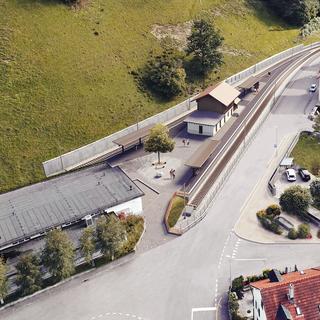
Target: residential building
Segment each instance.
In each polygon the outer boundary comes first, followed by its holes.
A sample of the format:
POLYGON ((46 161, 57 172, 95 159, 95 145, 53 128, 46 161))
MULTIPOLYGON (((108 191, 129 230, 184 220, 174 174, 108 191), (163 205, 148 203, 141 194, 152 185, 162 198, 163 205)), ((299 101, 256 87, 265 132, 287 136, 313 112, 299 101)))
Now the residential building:
POLYGON ((303 271, 299 271, 282 274, 276 270, 271 271, 268 279, 258 281, 250 284, 253 295, 253 320, 313 320, 320 319, 320 267, 308 269, 303 271))

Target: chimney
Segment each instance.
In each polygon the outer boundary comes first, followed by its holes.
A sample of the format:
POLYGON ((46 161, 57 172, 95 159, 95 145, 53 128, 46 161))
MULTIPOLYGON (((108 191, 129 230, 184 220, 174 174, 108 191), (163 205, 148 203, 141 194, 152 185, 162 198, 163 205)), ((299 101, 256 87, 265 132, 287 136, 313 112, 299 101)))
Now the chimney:
POLYGON ((293 284, 289 284, 289 288, 288 299, 291 303, 294 301, 294 286, 293 284))

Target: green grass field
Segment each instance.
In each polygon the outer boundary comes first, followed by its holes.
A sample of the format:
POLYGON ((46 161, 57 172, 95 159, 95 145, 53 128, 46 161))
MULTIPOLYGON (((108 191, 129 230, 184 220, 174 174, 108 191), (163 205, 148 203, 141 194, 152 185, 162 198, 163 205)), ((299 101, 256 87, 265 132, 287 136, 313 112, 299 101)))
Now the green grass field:
POLYGON ((312 173, 319 176, 320 162, 320 145, 319 140, 315 137, 304 134, 301 134, 298 142, 293 150, 291 154, 295 161, 298 165, 307 169, 312 173))
POLYGON ((51 0, 0 0, 0 192, 41 180, 44 176, 41 162, 107 135, 144 118, 168 108, 185 97, 180 97, 170 103, 155 101, 146 94, 139 91, 130 72, 142 66, 146 61, 150 52, 160 50, 160 43, 150 32, 152 24, 174 24, 191 20, 206 12, 214 14, 216 25, 222 32, 228 49, 240 51, 242 55, 225 54, 225 64, 218 74, 213 73, 207 83, 220 77, 222 79, 268 56, 297 44, 298 30, 289 27, 272 16, 258 1, 234 0, 144 0, 91 0, 86 8, 80 11, 72 10, 57 1, 51 0), (136 112, 139 105, 140 113, 136 112))

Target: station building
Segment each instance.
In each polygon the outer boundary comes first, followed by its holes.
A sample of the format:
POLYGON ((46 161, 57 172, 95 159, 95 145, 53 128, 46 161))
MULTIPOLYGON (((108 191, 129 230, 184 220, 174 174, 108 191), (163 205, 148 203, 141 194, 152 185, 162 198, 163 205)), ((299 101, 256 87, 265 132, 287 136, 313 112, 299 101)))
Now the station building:
POLYGON ((241 92, 224 82, 209 87, 198 95, 191 101, 197 101, 197 110, 193 112, 183 121, 187 123, 187 132, 190 134, 194 134, 208 136, 214 136, 228 120, 232 115, 237 106, 240 101, 239 96, 241 92))

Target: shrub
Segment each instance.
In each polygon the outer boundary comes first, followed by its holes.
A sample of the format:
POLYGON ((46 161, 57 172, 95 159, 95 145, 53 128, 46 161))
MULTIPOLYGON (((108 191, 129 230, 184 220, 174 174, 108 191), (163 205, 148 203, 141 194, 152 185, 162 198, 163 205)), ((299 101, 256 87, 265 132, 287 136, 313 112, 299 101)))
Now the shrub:
POLYGON ((243 291, 242 293, 244 286, 244 277, 242 276, 240 276, 236 278, 232 281, 231 291, 236 293, 238 298, 241 299, 243 298, 243 291))
POLYGON ((306 211, 307 211, 309 204, 311 201, 311 196, 309 190, 300 186, 296 185, 285 190, 282 194, 280 198, 280 205, 282 209, 283 210, 289 213, 304 216, 306 211))
POLYGON ((312 182, 311 181, 310 187, 310 191, 314 204, 318 207, 320 207, 320 180, 316 180, 312 182))
POLYGON ((142 234, 144 227, 144 220, 142 216, 134 215, 129 215, 122 222, 125 226, 127 234, 127 240, 124 244, 122 248, 122 254, 125 254, 133 251, 142 234))
POLYGON ((275 217, 280 215, 281 214, 281 210, 280 206, 276 204, 271 204, 273 205, 268 206, 266 210, 266 214, 269 216, 275 217))
POLYGON ((292 240, 294 240, 298 238, 298 233, 296 229, 295 228, 291 228, 288 233, 288 238, 292 240))
POLYGON ((257 217, 260 222, 264 228, 275 233, 279 235, 282 234, 282 231, 279 225, 274 221, 272 216, 268 216, 264 210, 261 210, 257 212, 257 217))
POLYGON ((298 236, 299 238, 304 239, 308 238, 310 234, 310 226, 307 224, 300 224, 298 228, 298 236))

